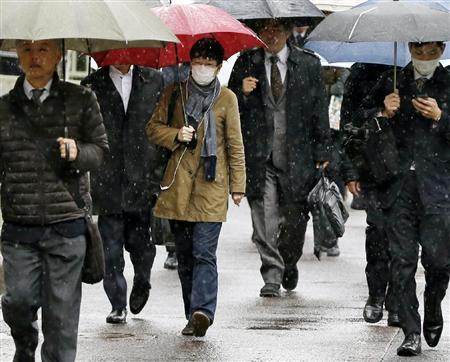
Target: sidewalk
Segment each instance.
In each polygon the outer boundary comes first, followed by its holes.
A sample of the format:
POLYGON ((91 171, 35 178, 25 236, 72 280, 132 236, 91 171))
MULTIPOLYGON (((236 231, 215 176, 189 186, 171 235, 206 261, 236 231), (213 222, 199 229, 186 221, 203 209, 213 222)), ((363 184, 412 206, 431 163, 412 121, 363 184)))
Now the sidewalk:
MULTIPOLYGON (((299 264, 300 278, 298 288, 292 293, 283 292, 282 298, 264 299, 258 296, 262 283, 259 273, 260 262, 258 253, 250 240, 251 226, 248 207, 245 202, 239 209, 231 205, 229 222, 224 224, 218 252, 219 278, 219 296, 216 320, 204 338, 182 337, 180 332, 185 324, 179 283, 176 272, 162 269, 166 254, 164 248, 159 247, 152 274, 152 288, 149 302, 140 315, 134 316, 130 314, 126 325, 116 326, 107 325, 104 321, 110 309, 101 285, 90 286, 84 285, 79 335, 78 361, 228 361, 402 361, 407 359, 396 357, 396 349, 403 339, 402 333, 396 328, 386 326, 386 314, 381 322, 371 326, 363 321, 362 311, 367 295, 364 271, 365 264, 364 245, 364 213, 352 211, 345 237, 340 242, 342 255, 338 258, 324 257, 319 263, 312 254, 312 227, 309 228, 303 256, 299 264)), ((450 349, 449 314, 446 313, 446 323, 441 341, 437 348, 430 349, 423 340, 423 354, 412 361, 449 361, 450 349)), ((0 361, 12 361, 13 343, 5 324, 0 321, 0 361)), ((418 273, 418 291, 423 292, 423 274, 421 268, 418 273)), ((131 284, 132 270, 127 258, 126 277, 131 284)), ((450 311, 448 295, 443 306, 445 311, 450 311)))

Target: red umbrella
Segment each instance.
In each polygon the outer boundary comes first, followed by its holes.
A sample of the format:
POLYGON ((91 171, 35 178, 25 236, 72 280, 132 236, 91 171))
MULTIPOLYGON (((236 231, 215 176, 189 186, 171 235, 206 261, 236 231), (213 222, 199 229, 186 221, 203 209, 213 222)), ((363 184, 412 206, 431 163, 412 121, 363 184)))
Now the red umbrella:
POLYGON ((216 39, 223 47, 225 51, 225 59, 242 50, 258 47, 265 47, 264 43, 257 37, 255 33, 223 10, 212 6, 201 4, 173 4, 168 6, 153 8, 151 9, 172 31, 180 40, 181 44, 170 43, 164 48, 137 48, 119 49, 102 52, 92 53, 91 55, 99 66, 115 64, 134 64, 159 68, 190 61, 189 52, 192 46, 201 38, 210 37, 216 39))

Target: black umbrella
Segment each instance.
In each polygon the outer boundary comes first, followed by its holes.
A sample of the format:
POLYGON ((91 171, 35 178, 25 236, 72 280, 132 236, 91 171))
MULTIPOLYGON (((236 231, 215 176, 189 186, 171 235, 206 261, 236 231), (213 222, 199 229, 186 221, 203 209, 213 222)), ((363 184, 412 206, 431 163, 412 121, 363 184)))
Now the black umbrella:
POLYGON ((197 0, 194 2, 204 3, 221 8, 237 19, 246 21, 250 20, 273 19, 280 19, 291 20, 297 25, 304 25, 310 18, 323 18, 324 14, 309 0, 197 0))

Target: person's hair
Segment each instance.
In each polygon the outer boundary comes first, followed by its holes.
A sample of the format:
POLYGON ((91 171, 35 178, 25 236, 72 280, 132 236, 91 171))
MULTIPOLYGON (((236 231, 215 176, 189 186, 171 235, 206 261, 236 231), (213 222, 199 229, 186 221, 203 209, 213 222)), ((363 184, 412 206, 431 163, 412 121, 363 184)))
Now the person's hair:
MULTIPOLYGON (((45 40, 48 41, 53 42, 60 51, 62 51, 63 47, 63 40, 59 39, 49 39, 45 40)), ((30 40, 21 39, 17 39, 15 42, 16 47, 20 45, 22 43, 30 40)))
POLYGON ((289 33, 293 31, 294 25, 289 19, 285 19, 279 18, 277 19, 273 19, 253 20, 247 21, 247 25, 258 34, 263 28, 272 25, 278 26, 281 25, 283 29, 286 33, 289 33))
POLYGON ((430 41, 428 42, 410 42, 409 45, 412 49, 412 47, 418 48, 416 47, 421 47, 428 44, 436 44, 438 47, 443 48, 444 46, 444 42, 442 41, 430 41))
POLYGON ((190 51, 190 59, 199 58, 206 58, 211 59, 216 61, 218 65, 222 64, 224 57, 224 49, 220 43, 216 40, 212 38, 202 38, 196 42, 193 46, 190 51))

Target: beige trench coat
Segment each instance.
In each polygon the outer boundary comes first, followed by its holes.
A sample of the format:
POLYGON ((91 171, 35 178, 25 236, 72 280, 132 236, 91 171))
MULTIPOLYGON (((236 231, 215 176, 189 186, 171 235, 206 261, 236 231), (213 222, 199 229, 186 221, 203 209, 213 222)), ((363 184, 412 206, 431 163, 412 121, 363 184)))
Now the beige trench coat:
POLYGON ((217 161, 215 181, 209 182, 205 180, 203 163, 200 156, 204 133, 203 121, 198 130, 198 144, 194 150, 186 150, 185 146, 177 141, 177 133, 183 125, 181 100, 179 96, 175 105, 172 119, 169 126, 168 113, 168 107, 174 87, 168 87, 164 92, 156 109, 146 128, 147 136, 151 142, 169 149, 172 153, 167 165, 161 185, 166 186, 172 184, 166 191, 161 191, 154 209, 154 214, 161 218, 194 222, 222 222, 226 221, 229 193, 245 193, 246 178, 245 173, 245 160, 237 98, 231 90, 223 87, 213 108, 216 120, 217 148, 217 161), (178 171, 175 171, 179 163, 178 171))

